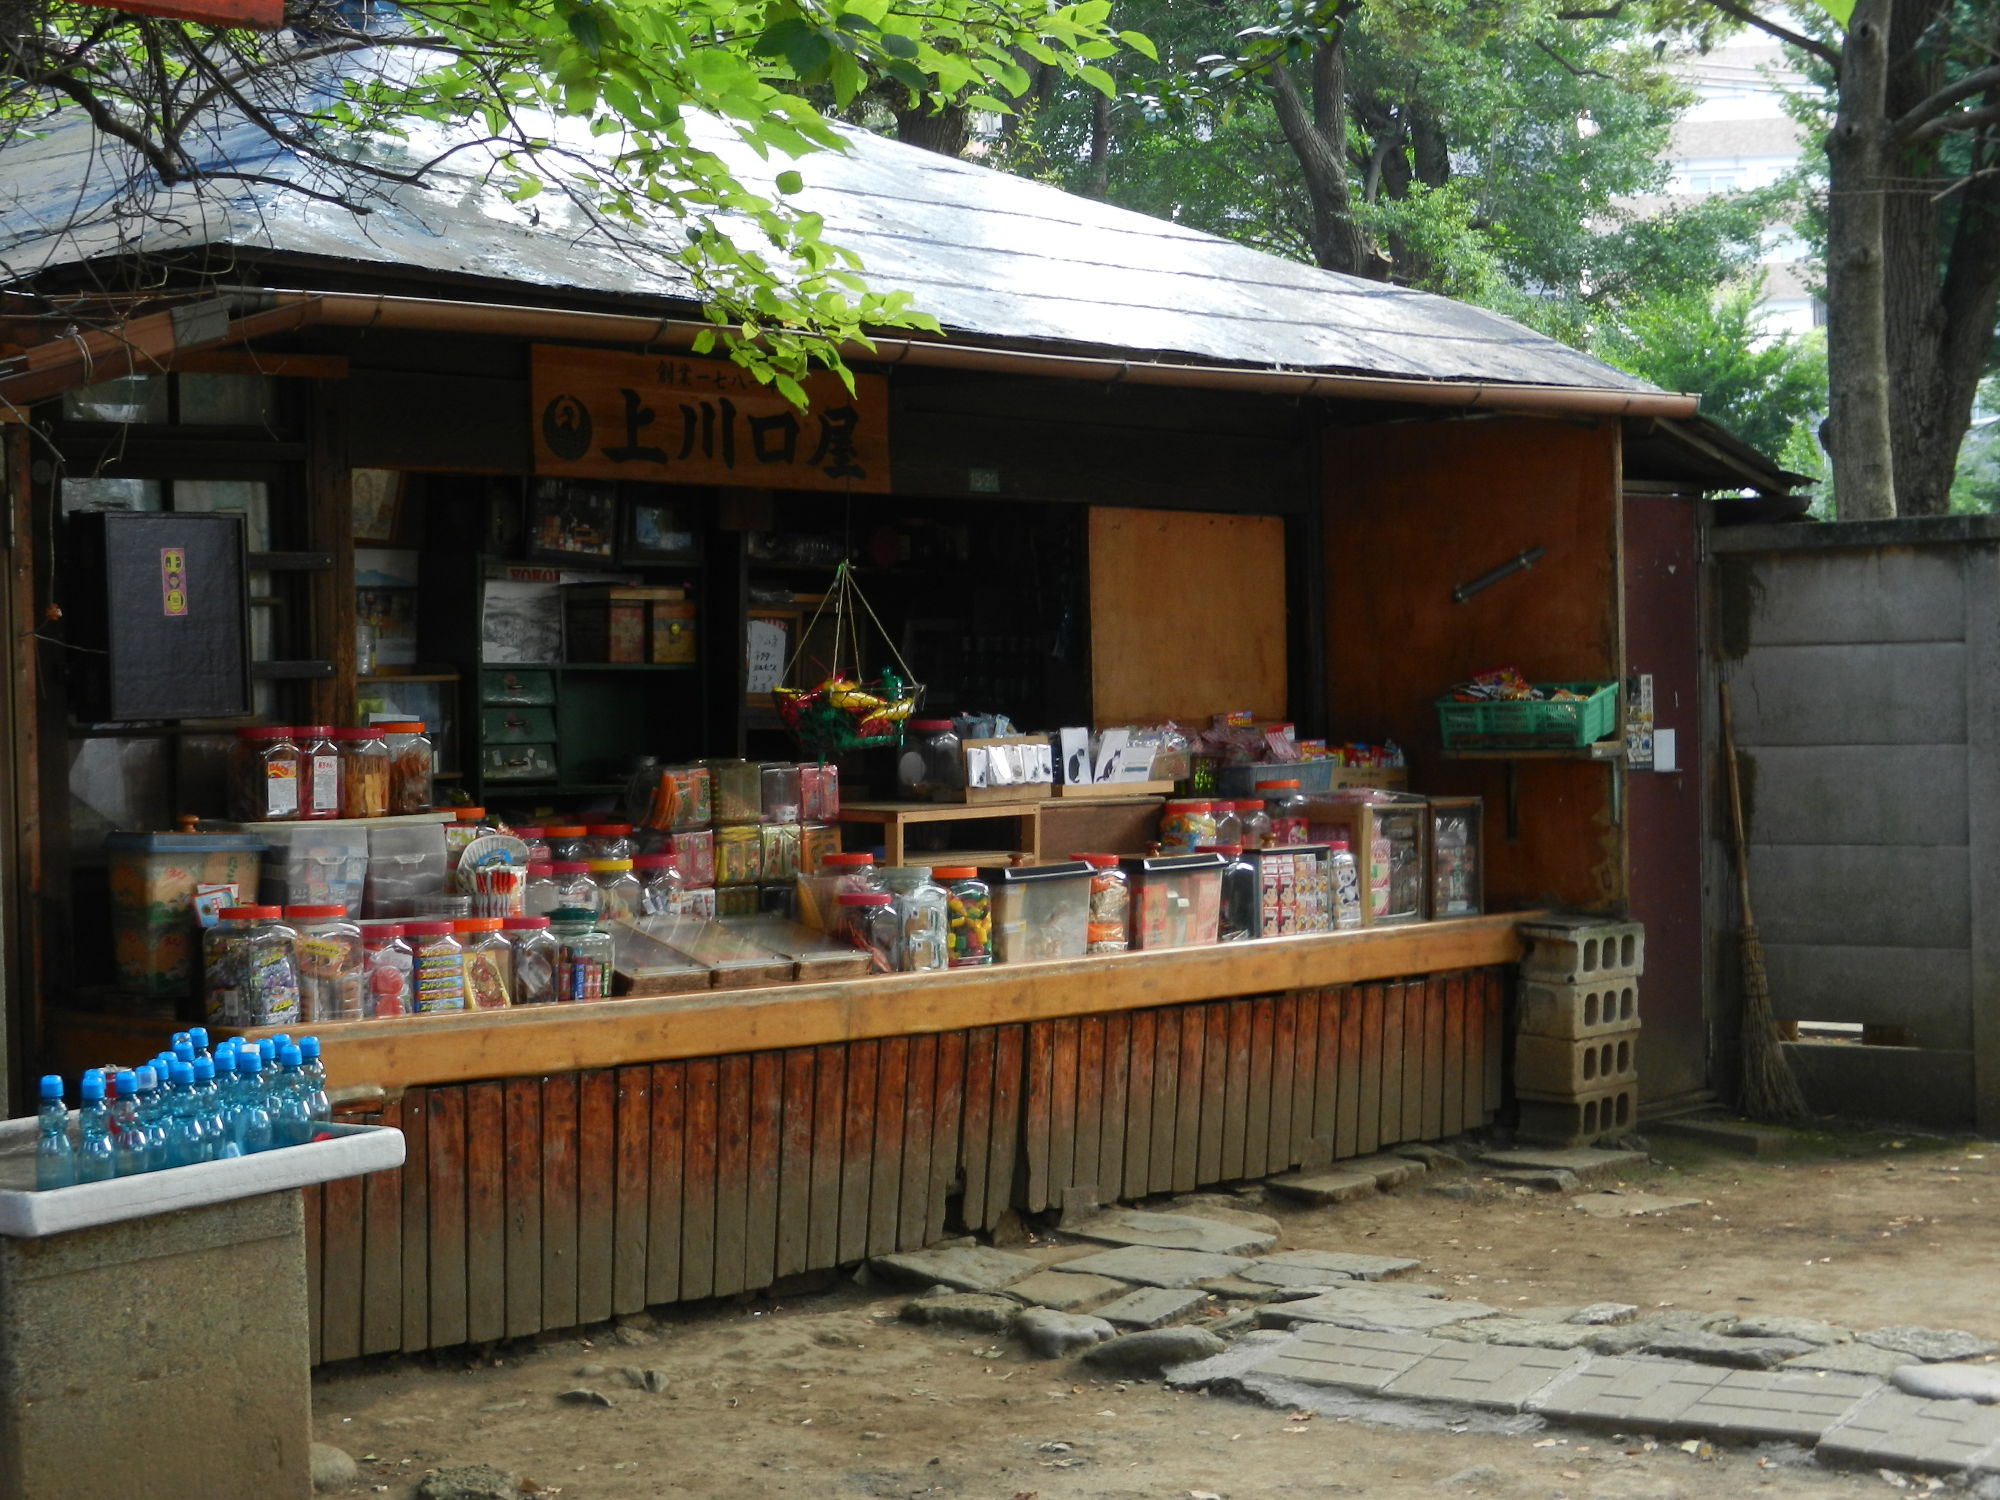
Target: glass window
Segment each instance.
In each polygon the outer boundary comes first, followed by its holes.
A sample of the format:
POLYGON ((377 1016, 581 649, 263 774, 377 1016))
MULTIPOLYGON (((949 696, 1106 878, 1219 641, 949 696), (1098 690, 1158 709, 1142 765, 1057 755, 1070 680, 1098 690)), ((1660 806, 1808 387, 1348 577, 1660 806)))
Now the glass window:
POLYGON ((106 834, 116 829, 157 830, 173 827, 172 752, 170 741, 160 737, 107 737, 74 739, 70 743, 71 849, 79 856, 92 857, 106 834))
POLYGON ((162 486, 159 480, 65 475, 61 481, 60 498, 61 512, 66 515, 86 511, 158 511, 162 509, 162 486))
POLYGON ((129 375, 66 392, 63 397, 63 414, 65 418, 82 421, 165 424, 168 420, 168 378, 163 375, 129 375))
POLYGON ((178 376, 178 421, 190 425, 274 426, 276 406, 276 382, 269 376, 241 374, 187 374, 178 376))
POLYGON ((173 510, 180 511, 238 513, 246 516, 246 548, 253 552, 270 551, 269 485, 263 481, 227 480, 178 480, 173 481, 173 510))

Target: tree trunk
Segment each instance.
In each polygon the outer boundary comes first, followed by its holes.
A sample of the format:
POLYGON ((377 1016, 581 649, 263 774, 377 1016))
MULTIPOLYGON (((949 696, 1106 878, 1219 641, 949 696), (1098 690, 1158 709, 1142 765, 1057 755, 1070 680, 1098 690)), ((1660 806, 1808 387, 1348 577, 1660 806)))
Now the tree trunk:
POLYGON ((1838 112, 1828 137, 1829 179, 1827 280, 1828 312, 1829 416, 1825 431, 1832 464, 1837 513, 1841 520, 1888 518, 1896 513, 1889 404, 1884 262, 1884 193, 1890 160, 1887 115, 1889 0, 1856 0, 1841 53, 1838 112))
POLYGON ((969 139, 969 113, 963 106, 947 106, 936 111, 926 107, 910 110, 896 109, 897 139, 901 142, 953 157, 962 156, 969 139))
MULTIPOLYGON (((1941 514, 1947 509, 1951 458, 1942 462, 1943 484, 1937 484, 1941 410, 1937 357, 1945 332, 1941 294, 1941 209, 1935 198, 1946 184, 1939 177, 1939 150, 1935 141, 1892 150, 1893 178, 1885 184, 1883 250, 1886 347, 1888 352, 1890 428, 1898 514, 1941 514)), ((1896 121, 1927 98, 1944 82, 1944 60, 1936 49, 1919 49, 1917 44, 1940 7, 1940 0, 1892 0, 1889 27, 1885 114, 1896 121)))
POLYGON ((1310 111, 1289 68, 1281 62, 1271 66, 1270 77, 1276 114, 1287 141, 1299 163, 1312 210, 1311 243, 1316 263, 1322 268, 1378 280, 1382 274, 1381 259, 1354 217, 1346 159, 1345 67, 1339 40, 1321 41, 1314 59, 1314 101, 1310 111))
POLYGON ((1103 199, 1108 194, 1108 161, 1111 131, 1110 98, 1093 90, 1091 128, 1089 144, 1089 165, 1090 169, 1086 191, 1088 196, 1103 199))

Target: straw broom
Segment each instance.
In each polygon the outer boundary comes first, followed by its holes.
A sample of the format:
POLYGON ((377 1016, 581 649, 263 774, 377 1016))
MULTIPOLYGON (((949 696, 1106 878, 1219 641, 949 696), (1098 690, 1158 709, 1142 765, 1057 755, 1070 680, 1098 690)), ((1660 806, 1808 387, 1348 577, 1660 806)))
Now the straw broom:
POLYGON ((1761 939, 1755 923, 1750 888, 1747 844, 1729 685, 1720 683, 1721 718, 1739 893, 1742 996, 1741 1039, 1742 1056, 1741 1101, 1745 1114, 1757 1120, 1782 1121, 1803 1119, 1809 1111, 1782 1049, 1771 1004, 1761 939))

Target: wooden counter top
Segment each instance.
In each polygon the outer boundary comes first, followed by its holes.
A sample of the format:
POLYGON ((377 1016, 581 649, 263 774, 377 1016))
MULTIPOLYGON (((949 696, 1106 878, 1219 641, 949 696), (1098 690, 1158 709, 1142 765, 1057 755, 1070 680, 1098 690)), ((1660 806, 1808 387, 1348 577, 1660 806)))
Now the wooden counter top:
POLYGON ((686 995, 317 1025, 332 1087, 377 1084, 387 1089, 544 1074, 904 1035, 1348 984, 1361 981, 1518 962, 1522 949, 1515 926, 1533 913, 1508 913, 1360 931, 929 974, 912 974, 686 995))

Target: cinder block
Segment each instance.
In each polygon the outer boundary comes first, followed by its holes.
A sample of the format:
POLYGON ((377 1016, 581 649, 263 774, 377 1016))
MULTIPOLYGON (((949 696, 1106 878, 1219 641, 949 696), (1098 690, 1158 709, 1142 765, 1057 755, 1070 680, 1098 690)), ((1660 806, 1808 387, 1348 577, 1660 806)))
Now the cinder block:
POLYGON ((1576 1041, 1525 1034, 1517 1037, 1515 1052, 1515 1088, 1522 1098, 1568 1099, 1637 1081, 1637 1024, 1620 1031, 1576 1041))
POLYGON ((1637 977, 1630 977, 1571 984, 1523 978, 1518 988, 1517 1028, 1520 1033, 1576 1040, 1619 1031, 1640 1023, 1637 977))
POLYGON ((1519 1139, 1557 1145, 1586 1145, 1606 1135, 1622 1133, 1633 1128, 1637 1117, 1638 1093, 1636 1084, 1627 1083, 1565 1100, 1521 1099, 1517 1135, 1519 1139))
POLYGON ((1642 974, 1644 955, 1643 923, 1588 917, 1568 917, 1521 923, 1517 929, 1530 945, 1520 967, 1523 977, 1573 984, 1642 974))

